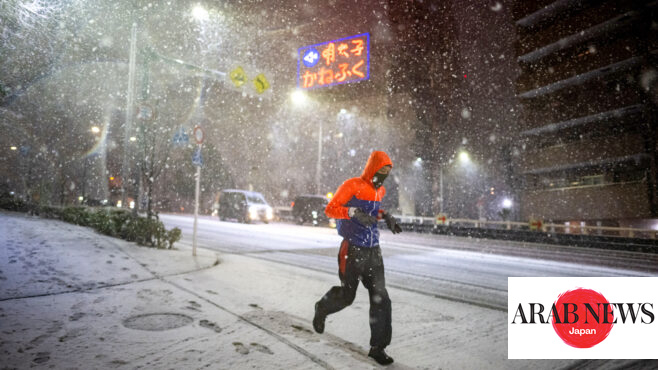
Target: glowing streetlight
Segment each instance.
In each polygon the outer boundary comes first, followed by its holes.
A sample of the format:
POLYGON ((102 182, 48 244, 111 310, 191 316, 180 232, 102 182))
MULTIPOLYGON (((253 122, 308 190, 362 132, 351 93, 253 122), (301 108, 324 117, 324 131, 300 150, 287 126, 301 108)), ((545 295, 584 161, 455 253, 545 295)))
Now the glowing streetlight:
POLYGON ((196 20, 200 21, 204 21, 208 20, 209 16, 208 11, 204 9, 201 5, 196 5, 192 10, 192 15, 196 20))
POLYGON ((95 134, 99 133, 100 132, 100 128, 97 126, 92 126, 91 128, 91 132, 95 134))
POLYGON ((504 198, 502 202, 502 206, 504 209, 508 209, 512 208, 513 202, 510 198, 504 198))
MULTIPOLYGON (((321 183, 322 166, 321 164, 322 152, 323 124, 323 120, 321 119, 317 121, 318 123, 318 153, 316 167, 316 173, 315 177, 316 183, 316 193, 320 195, 321 183)), ((300 108, 308 105, 310 101, 305 92, 299 89, 295 89, 290 93, 290 97, 292 104, 296 107, 300 108)))
POLYGON ((138 139, 134 136, 132 136, 128 139, 132 142, 134 142, 138 139))
POLYGON ((12 146, 11 145, 10 150, 14 151, 18 149, 17 148, 16 146, 12 146))
POLYGON ((470 161, 470 157, 469 153, 465 151, 461 151, 458 156, 459 160, 463 163, 469 163, 470 161))
POLYGON ((308 102, 308 98, 305 92, 301 90, 300 90, 295 89, 291 94, 291 99, 294 105, 299 106, 303 106, 308 102))

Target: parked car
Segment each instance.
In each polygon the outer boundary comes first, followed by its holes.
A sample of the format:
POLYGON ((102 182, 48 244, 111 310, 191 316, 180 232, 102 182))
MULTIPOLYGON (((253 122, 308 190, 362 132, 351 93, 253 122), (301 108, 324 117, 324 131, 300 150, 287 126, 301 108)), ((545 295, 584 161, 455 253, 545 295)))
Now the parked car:
POLYGON ((219 197, 219 201, 217 213, 220 220, 235 219, 239 222, 248 223, 254 221, 260 221, 267 223, 273 219, 273 209, 268 204, 262 194, 258 192, 233 189, 225 189, 220 192, 219 197))
POLYGON ((292 212, 293 218, 297 224, 301 225, 305 223, 310 223, 315 226, 322 225, 326 225, 331 227, 335 227, 335 220, 327 217, 325 213, 325 209, 328 203, 328 199, 324 196, 320 195, 300 195, 293 200, 292 207, 292 212))

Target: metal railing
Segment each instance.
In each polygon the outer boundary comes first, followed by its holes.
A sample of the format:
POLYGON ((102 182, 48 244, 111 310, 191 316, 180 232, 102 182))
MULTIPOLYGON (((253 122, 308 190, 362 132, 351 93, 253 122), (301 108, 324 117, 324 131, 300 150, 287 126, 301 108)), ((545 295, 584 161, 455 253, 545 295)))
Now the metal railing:
POLYGON ((448 226, 514 230, 534 230, 549 233, 555 233, 577 235, 588 235, 611 236, 631 238, 639 238, 656 239, 658 230, 637 228, 584 225, 544 223, 537 224, 533 229, 530 222, 500 221, 451 218, 446 218, 445 221, 437 221, 437 219, 432 217, 426 217, 402 215, 394 215, 399 222, 403 224, 448 226))

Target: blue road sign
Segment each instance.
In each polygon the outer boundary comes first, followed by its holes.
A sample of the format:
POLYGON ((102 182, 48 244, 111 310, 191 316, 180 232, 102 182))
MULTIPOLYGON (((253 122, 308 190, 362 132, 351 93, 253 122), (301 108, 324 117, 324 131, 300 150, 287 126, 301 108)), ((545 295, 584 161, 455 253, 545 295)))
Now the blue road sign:
POLYGON ((29 154, 31 147, 27 145, 21 145, 19 151, 22 156, 27 156, 29 154))
POLYGON ((176 132, 173 137, 172 141, 173 141, 174 145, 183 146, 185 146, 189 141, 189 137, 186 133, 182 126, 176 132))
POLYGON ((298 65, 297 84, 299 88, 310 89, 366 80, 370 79, 370 33, 364 33, 339 39, 302 47, 298 49, 298 65))
POLYGON ((303 61, 304 65, 308 68, 310 68, 314 67, 317 63, 319 59, 320 54, 319 53, 315 48, 312 47, 305 51, 305 52, 303 56, 303 61))
POLYGON ((201 167, 203 164, 203 158, 201 152, 201 148, 199 147, 197 147, 194 152, 193 156, 192 157, 192 163, 196 166, 201 167))

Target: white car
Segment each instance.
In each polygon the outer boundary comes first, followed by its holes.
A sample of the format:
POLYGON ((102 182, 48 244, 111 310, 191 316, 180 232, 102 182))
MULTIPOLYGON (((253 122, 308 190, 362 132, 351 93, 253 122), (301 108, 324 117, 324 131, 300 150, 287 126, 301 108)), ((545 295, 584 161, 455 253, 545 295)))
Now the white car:
POLYGON ((267 223, 274 219, 274 213, 272 207, 270 207, 261 193, 252 191, 233 189, 225 189, 220 192, 219 197, 219 205, 217 213, 220 220, 235 219, 240 222, 247 223, 254 221, 261 221, 267 223))

